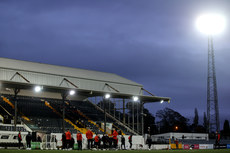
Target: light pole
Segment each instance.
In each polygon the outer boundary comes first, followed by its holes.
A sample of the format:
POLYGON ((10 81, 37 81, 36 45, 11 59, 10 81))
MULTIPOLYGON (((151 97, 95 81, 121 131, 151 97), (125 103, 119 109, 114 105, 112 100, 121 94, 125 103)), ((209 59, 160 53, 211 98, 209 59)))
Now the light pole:
POLYGON ((207 87, 207 112, 208 128, 208 132, 213 132, 218 131, 220 130, 219 115, 218 101, 217 86, 216 80, 215 63, 214 55, 213 40, 212 36, 218 34, 224 30, 225 26, 225 21, 224 17, 217 14, 207 14, 200 16, 197 20, 196 25, 199 30, 203 33, 207 35, 208 35, 208 68, 207 87))

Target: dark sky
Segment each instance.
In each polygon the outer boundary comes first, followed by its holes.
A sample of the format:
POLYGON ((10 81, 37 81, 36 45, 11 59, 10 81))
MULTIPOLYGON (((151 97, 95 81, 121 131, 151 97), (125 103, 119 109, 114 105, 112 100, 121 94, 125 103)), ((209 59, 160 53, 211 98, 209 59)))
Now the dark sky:
POLYGON ((219 101, 219 105, 221 120, 229 119, 230 113, 230 107, 229 103, 230 95, 230 73, 229 69, 230 61, 230 32, 229 28, 230 10, 230 0, 224 0, 131 0, 40 0, 0 0, 0 57, 10 58, 59 65, 115 73, 134 81, 144 85, 145 88, 158 96, 172 97, 171 104, 162 104, 158 103, 146 105, 154 115, 157 110, 169 107, 179 112, 186 117, 193 117, 195 107, 198 108, 201 122, 203 114, 206 110, 207 54, 207 37, 198 31, 195 25, 195 21, 198 16, 205 12, 217 12, 225 15, 227 22, 227 27, 223 33, 214 37, 214 43, 216 62, 217 81, 219 101))

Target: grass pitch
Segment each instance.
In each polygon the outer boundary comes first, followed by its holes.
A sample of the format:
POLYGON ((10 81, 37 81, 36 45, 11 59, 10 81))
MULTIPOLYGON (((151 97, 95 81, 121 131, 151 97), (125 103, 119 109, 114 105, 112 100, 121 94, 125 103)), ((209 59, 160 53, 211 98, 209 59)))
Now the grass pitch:
POLYGON ((69 151, 57 150, 12 150, 0 149, 0 153, 72 153, 76 152, 83 153, 107 153, 105 152, 112 153, 141 153, 139 152, 146 153, 230 153, 230 149, 212 150, 149 150, 119 150, 117 151, 113 150, 103 151, 99 150, 97 151, 85 150, 81 151, 73 150, 69 151))

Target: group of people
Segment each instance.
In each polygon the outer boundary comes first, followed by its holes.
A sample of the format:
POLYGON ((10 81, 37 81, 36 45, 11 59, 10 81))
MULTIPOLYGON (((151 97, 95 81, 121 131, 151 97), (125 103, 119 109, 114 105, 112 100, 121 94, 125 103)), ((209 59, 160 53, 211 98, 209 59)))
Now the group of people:
MULTIPOLYGON (((101 137, 97 134, 93 139, 93 135, 92 131, 88 130, 86 133, 86 136, 88 144, 87 145, 88 149, 92 149, 93 145, 93 141, 94 143, 94 147, 97 149, 115 149, 119 148, 122 149, 126 149, 125 144, 125 138, 119 131, 117 132, 114 128, 112 134, 112 135, 103 134, 103 136, 101 137), (102 141, 102 145, 101 143, 102 141)), ((132 135, 131 135, 128 137, 130 145, 130 150, 132 147, 132 135)))
MULTIPOLYGON (((97 149, 118 149, 118 148, 122 149, 126 149, 125 141, 125 137, 118 131, 118 133, 114 128, 113 131, 111 135, 103 134, 102 138, 98 133, 94 138, 93 136, 93 132, 90 130, 89 129, 86 133, 87 143, 87 147, 88 149, 92 149, 94 147, 97 149)), ((66 132, 62 134, 62 149, 65 150, 70 150, 74 148, 75 141, 69 130, 66 131, 66 132)), ((82 135, 79 131, 76 136, 76 138, 78 146, 78 150, 82 150, 82 139, 83 141, 82 135)), ((28 134, 26 136, 26 145, 27 149, 30 149, 31 148, 31 144, 32 136, 29 131, 28 134)), ((22 140, 22 136, 20 131, 19 130, 18 137, 18 143, 19 150, 22 145, 23 147, 22 140)), ((132 147, 132 136, 131 134, 128 138, 129 146, 131 150, 132 147)), ((39 137, 38 136, 38 141, 41 142, 41 138, 39 137)))
POLYGON ((69 150, 73 148, 74 146, 75 141, 71 134, 71 133, 68 129, 66 132, 62 134, 62 149, 65 150, 69 150))
MULTIPOLYGON (((27 149, 31 149, 31 144, 32 136, 29 131, 28 134, 26 136, 26 147, 27 149)), ((22 136, 20 131, 19 130, 18 137, 18 148, 21 149, 21 145, 23 148, 22 140, 22 136)))
MULTIPOLYGON (((112 135, 103 134, 102 138, 98 133, 95 137, 93 137, 93 133, 90 129, 86 132, 87 146, 88 149, 92 149, 93 147, 97 149, 115 149, 119 148, 122 149, 126 149, 125 144, 125 138, 123 135, 119 134, 117 134, 121 132, 118 132, 114 129, 112 133, 112 135), (102 141, 102 145, 101 143, 102 141), (119 142, 121 143, 118 143, 119 142), (118 146, 119 145, 121 146, 118 146)), ((67 130, 62 136, 62 149, 64 150, 68 150, 73 148, 74 146, 74 139, 71 134, 69 130, 67 130)), ((82 150, 82 135, 79 131, 76 136, 76 138, 78 146, 78 150, 82 150)), ((128 137, 130 145, 130 150, 132 147, 132 135, 131 135, 128 137)))

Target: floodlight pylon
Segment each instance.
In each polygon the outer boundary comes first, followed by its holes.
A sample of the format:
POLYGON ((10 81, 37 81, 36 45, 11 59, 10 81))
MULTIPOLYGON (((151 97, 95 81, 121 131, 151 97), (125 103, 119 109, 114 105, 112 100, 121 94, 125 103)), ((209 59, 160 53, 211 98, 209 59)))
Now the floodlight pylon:
POLYGON ((209 35, 208 40, 208 69, 207 88, 207 115, 208 127, 208 131, 209 133, 218 131, 219 133, 220 129, 219 116, 218 99, 217 88, 216 77, 215 64, 215 60, 213 44, 213 40, 212 35, 209 35))

